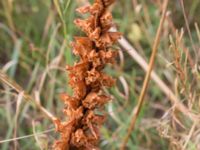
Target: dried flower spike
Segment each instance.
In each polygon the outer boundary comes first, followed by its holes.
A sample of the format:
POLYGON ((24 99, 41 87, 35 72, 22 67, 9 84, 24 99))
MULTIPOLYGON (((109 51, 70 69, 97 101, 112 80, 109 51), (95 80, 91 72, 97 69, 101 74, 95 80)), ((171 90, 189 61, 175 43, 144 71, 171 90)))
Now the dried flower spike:
POLYGON ((113 51, 111 47, 113 43, 117 41, 120 38, 121 34, 117 32, 110 32, 109 30, 112 25, 112 17, 111 13, 107 9, 115 0, 96 0, 92 5, 88 5, 77 9, 77 13, 78 12, 82 14, 86 13, 90 13, 90 16, 86 20, 77 19, 73 22, 86 34, 86 37, 75 37, 75 41, 71 44, 73 48, 73 53, 81 58, 78 62, 73 65, 75 66, 66 66, 69 73, 69 83, 73 90, 73 94, 71 97, 67 94, 62 94, 60 98, 64 101, 65 107, 63 111, 66 116, 66 121, 61 122, 58 118, 54 122, 56 126, 56 130, 60 133, 61 137, 58 141, 55 142, 53 146, 55 150, 70 150, 74 149, 83 150, 97 150, 100 138, 99 131, 100 126, 104 123, 105 119, 105 115, 100 115, 95 113, 95 109, 96 110, 103 107, 105 103, 109 102, 109 96, 105 95, 102 90, 102 87, 106 86, 109 87, 114 84, 114 80, 109 76, 103 73, 103 69, 107 63, 113 63, 116 55, 116 51, 113 51))

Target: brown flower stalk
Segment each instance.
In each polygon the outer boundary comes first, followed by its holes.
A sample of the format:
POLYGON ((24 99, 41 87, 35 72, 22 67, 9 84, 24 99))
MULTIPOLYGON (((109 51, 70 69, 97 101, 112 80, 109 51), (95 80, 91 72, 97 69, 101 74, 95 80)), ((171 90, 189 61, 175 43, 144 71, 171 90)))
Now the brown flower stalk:
POLYGON ((63 111, 66 116, 67 120, 62 122, 58 119, 54 121, 57 131, 60 132, 61 138, 53 144, 54 149, 59 150, 67 150, 76 149, 85 150, 96 149, 100 139, 99 130, 100 126, 104 123, 105 119, 105 115, 95 113, 98 111, 110 100, 109 96, 105 95, 102 90, 102 87, 110 87, 114 84, 114 80, 109 76, 103 73, 103 69, 107 63, 113 63, 116 55, 116 51, 112 50, 111 45, 119 39, 121 34, 117 32, 110 32, 109 30, 112 26, 112 16, 108 9, 108 7, 116 0, 95 0, 94 4, 81 7, 76 10, 81 14, 89 13, 90 15, 86 20, 77 19, 73 22, 87 35, 84 37, 74 37, 75 41, 72 44, 74 54, 80 57, 79 61, 72 66, 66 66, 69 73, 69 83, 73 90, 73 94, 71 97, 67 94, 62 94, 61 97, 64 102, 65 106, 63 111))

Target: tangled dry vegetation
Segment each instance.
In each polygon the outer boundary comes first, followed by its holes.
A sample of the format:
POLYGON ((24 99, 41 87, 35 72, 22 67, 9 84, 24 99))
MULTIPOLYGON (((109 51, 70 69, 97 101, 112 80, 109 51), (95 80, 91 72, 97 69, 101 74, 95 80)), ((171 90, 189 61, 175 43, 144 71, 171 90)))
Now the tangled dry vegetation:
POLYGON ((181 0, 169 1, 165 15, 163 5, 167 0, 72 0, 33 1, 21 0, 16 1, 4 0, 0 2, 0 123, 0 150, 53 149, 60 150, 75 149, 88 150, 92 149, 113 150, 120 149, 135 150, 200 150, 200 68, 199 64, 200 56, 200 45, 199 12, 200 0, 185 1, 181 0), (149 84, 144 97, 141 109, 136 113, 137 104, 140 98, 145 75, 150 73, 148 67, 152 52, 155 47, 157 51, 151 76, 148 80, 149 84), (130 130, 130 122, 136 116, 133 130, 130 130), (164 13, 163 26, 158 25, 164 13), (155 35, 160 27, 160 34, 155 35), (113 32, 117 29, 121 32, 113 32), (154 47, 156 41, 158 45, 154 47))
MULTIPOLYGON (((200 149, 200 143, 199 145, 200 135, 199 136, 200 129, 199 122, 200 116, 199 117, 200 112, 199 110, 200 104, 200 94, 199 96, 200 86, 198 68, 198 64, 196 59, 191 59, 197 56, 193 53, 193 57, 183 43, 183 30, 179 33, 177 30, 175 38, 171 38, 170 42, 170 46, 169 48, 173 55, 173 62, 172 66, 176 74, 175 77, 174 87, 176 96, 178 102, 181 98, 181 104, 184 105, 184 109, 181 110, 177 110, 177 107, 180 107, 178 103, 174 103, 169 110, 167 110, 160 121, 158 128, 158 130, 161 136, 169 140, 170 145, 171 149, 178 150, 178 149, 182 150, 189 149, 200 149)), ((197 51, 195 50, 195 48, 193 52, 197 51)))

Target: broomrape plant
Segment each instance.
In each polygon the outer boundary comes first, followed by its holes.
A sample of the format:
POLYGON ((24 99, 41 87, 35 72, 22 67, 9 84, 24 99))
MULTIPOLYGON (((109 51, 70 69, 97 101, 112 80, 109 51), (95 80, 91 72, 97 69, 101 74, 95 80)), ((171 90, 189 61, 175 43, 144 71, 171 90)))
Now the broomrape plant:
POLYGON ((74 37, 75 41, 71 44, 73 48, 73 53, 80 58, 79 61, 74 64, 74 66, 67 66, 67 70, 69 73, 69 84, 73 90, 73 95, 71 96, 65 93, 61 95, 61 99, 64 101, 65 107, 63 111, 66 116, 66 121, 60 121, 59 119, 55 119, 54 122, 56 127, 56 131, 60 133, 61 136, 59 140, 55 141, 53 147, 57 150, 75 149, 88 150, 93 149, 98 149, 98 144, 100 137, 99 129, 106 119, 104 114, 101 115, 96 113, 97 109, 99 112, 104 105, 110 100, 109 96, 104 94, 102 87, 111 87, 116 81, 110 77, 103 72, 104 67, 109 63, 114 63, 114 60, 117 53, 113 50, 111 46, 120 38, 121 34, 117 32, 110 32, 109 29, 113 26, 112 19, 112 14, 108 11, 108 7, 115 1, 113 0, 96 0, 92 5, 87 5, 77 9, 77 11, 81 14, 89 13, 91 15, 86 19, 77 19, 74 21, 75 25, 79 27, 85 33, 86 37, 74 37))

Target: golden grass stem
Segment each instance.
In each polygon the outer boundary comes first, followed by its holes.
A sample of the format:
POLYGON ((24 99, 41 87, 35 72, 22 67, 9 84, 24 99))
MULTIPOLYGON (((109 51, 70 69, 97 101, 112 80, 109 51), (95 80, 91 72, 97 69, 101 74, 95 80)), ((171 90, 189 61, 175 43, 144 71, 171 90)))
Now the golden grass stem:
POLYGON ((168 4, 168 0, 165 0, 163 6, 163 11, 159 25, 156 35, 155 40, 153 44, 152 53, 150 59, 148 70, 145 77, 145 81, 144 79, 142 90, 140 95, 139 100, 136 107, 134 109, 134 113, 129 126, 127 134, 124 139, 121 145, 121 150, 124 150, 127 143, 130 137, 133 130, 134 130, 135 124, 139 114, 144 101, 144 99, 148 86, 150 79, 151 74, 154 64, 158 47, 160 40, 161 33, 162 29, 166 14, 168 4))
POLYGON ((5 84, 13 89, 18 93, 23 93, 23 98, 26 100, 31 102, 35 104, 37 108, 41 110, 46 116, 52 120, 55 120, 55 117, 47 110, 38 102, 35 100, 28 94, 23 90, 23 88, 14 81, 11 79, 4 73, 0 70, 0 82, 1 82, 5 84))
POLYGON ((194 45, 194 40, 193 42, 191 31, 189 26, 188 19, 187 20, 185 9, 183 0, 179 0, 181 5, 182 11, 184 18, 185 24, 186 22, 186 27, 188 32, 190 41, 192 46, 193 51, 194 49, 195 54, 197 54, 197 51, 194 45))
POLYGON ((186 150, 188 144, 194 132, 195 128, 197 124, 198 123, 194 122, 189 132, 186 140, 183 146, 183 150, 186 150))
POLYGON ((55 130, 55 128, 52 128, 41 132, 39 132, 32 134, 18 137, 9 139, 3 140, 0 141, 0 144, 8 142, 12 142, 12 141, 24 139, 28 138, 33 137, 36 135, 39 136, 44 134, 49 133, 55 130))

